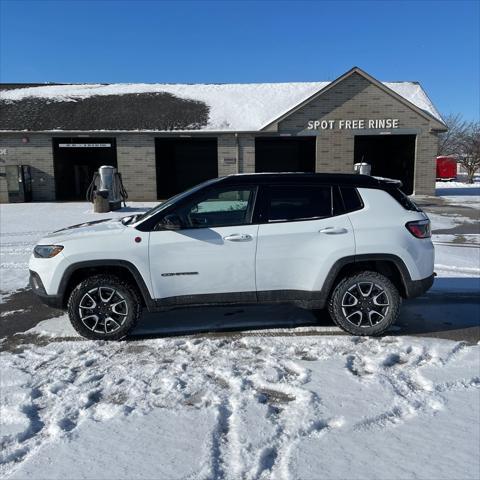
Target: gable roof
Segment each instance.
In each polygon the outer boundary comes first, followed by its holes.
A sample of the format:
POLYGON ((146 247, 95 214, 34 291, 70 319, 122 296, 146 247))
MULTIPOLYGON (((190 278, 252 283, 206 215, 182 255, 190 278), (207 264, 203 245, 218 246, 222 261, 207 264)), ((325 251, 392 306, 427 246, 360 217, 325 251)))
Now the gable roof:
POLYGON ((328 83, 321 89, 305 100, 284 113, 277 118, 265 125, 261 130, 265 130, 281 121, 300 109, 307 104, 333 88, 350 76, 357 74, 361 76, 371 83, 375 85, 386 93, 392 96, 428 120, 434 120, 439 130, 446 130, 447 128, 445 123, 426 93, 418 82, 380 82, 368 74, 358 67, 354 67, 345 73, 332 82, 328 83))
MULTIPOLYGON (((334 82, 271 83, 251 84, 78 84, 31 86, 26 85, 22 88, 17 84, 4 89, 0 84, 0 130, 7 131, 29 130, 34 131, 90 131, 94 130, 117 131, 202 131, 221 132, 258 131, 293 111, 325 91, 354 70, 354 68, 334 82)), ((381 84, 375 80, 379 84, 430 119, 443 123, 439 114, 420 85, 415 82, 390 82, 381 84)))

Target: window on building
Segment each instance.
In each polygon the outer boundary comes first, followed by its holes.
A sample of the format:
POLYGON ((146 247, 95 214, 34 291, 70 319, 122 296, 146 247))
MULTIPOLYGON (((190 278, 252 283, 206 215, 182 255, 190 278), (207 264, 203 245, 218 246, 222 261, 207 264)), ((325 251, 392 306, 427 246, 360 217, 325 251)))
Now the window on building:
POLYGON ((303 185, 295 186, 285 186, 273 186, 269 188, 268 201, 268 221, 273 222, 318 219, 332 216, 332 198, 330 186, 308 186, 303 185))

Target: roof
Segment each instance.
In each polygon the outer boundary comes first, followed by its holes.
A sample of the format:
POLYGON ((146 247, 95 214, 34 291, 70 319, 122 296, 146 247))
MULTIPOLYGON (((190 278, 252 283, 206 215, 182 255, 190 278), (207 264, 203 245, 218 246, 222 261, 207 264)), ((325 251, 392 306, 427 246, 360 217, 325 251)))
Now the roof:
POLYGON ((235 174, 220 178, 219 182, 230 184, 259 184, 273 185, 277 183, 284 183, 286 182, 295 184, 312 183, 355 186, 361 188, 386 188, 394 186, 398 186, 399 182, 396 180, 371 176, 367 175, 355 174, 327 173, 309 173, 287 172, 277 172, 273 173, 263 173, 235 174))
MULTIPOLYGON (((303 82, 297 83, 213 84, 79 84, 32 86, 27 84, 21 89, 19 84, 0 86, 0 130, 15 131, 19 130, 46 131, 64 130, 69 131, 173 131, 210 131, 219 132, 258 131, 328 86, 332 82, 303 82)), ((419 83, 415 82, 382 82, 382 84, 427 114, 443 123, 440 116, 419 83)))

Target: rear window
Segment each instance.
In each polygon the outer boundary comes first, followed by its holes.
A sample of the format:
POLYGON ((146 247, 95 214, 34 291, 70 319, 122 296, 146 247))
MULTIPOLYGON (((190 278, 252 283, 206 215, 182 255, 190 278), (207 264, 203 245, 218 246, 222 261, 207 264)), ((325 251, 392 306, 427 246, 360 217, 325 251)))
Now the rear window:
POLYGON ((324 218, 332 216, 332 192, 330 186, 313 186, 305 185, 293 186, 284 185, 280 186, 272 186, 269 188, 267 208, 269 222, 277 222, 315 219, 324 218))
POLYGON ((341 187, 340 189, 343 202, 346 213, 355 211, 363 208, 363 203, 361 198, 356 188, 350 187, 341 187))
POLYGON ((403 192, 398 188, 390 188, 386 190, 398 203, 399 203, 407 210, 411 211, 422 212, 422 210, 403 192))

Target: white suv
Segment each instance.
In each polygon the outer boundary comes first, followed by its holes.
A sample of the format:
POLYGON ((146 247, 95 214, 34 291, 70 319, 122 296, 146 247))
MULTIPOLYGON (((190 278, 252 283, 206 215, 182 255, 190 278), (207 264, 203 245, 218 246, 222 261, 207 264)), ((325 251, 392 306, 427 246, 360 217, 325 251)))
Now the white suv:
POLYGON ((280 173, 234 175, 208 181, 170 199, 142 215, 90 222, 62 229, 43 238, 35 248, 29 264, 32 290, 50 305, 67 309, 73 326, 83 336, 93 339, 120 339, 126 336, 140 318, 143 306, 152 311, 194 305, 277 303, 293 303, 306 308, 328 308, 334 323, 354 335, 377 335, 383 333, 398 317, 401 298, 415 297, 429 289, 433 282, 434 249, 430 237, 429 218, 402 193, 397 182, 361 175, 280 173))

